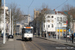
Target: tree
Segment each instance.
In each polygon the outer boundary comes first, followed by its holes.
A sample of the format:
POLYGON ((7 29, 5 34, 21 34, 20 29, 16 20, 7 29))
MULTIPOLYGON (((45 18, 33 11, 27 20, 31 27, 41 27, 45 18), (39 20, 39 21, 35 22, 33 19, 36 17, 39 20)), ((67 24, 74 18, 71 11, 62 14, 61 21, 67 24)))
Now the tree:
POLYGON ((73 20, 75 20, 75 7, 72 6, 68 4, 66 6, 65 4, 63 8, 62 9, 62 10, 67 12, 67 16, 68 22, 68 29, 69 27, 72 31, 73 30, 73 26, 71 29, 70 23, 73 23, 73 20), (72 14, 72 18, 71 16, 72 14))
POLYGON ((71 5, 67 4, 62 7, 62 11, 68 11, 72 9, 74 7, 71 5))
MULTIPOLYGON (((45 22, 45 16, 46 12, 49 12, 47 11, 51 9, 48 8, 48 5, 43 4, 42 6, 42 10, 41 8, 36 11, 39 11, 39 15, 38 13, 36 20, 35 18, 34 21, 36 24, 36 28, 40 28, 39 29, 40 33, 40 37, 42 35, 43 37, 44 34, 42 32, 43 23, 45 22), (38 25, 38 26, 37 27, 37 25, 38 25)), ((36 30, 37 30, 38 29, 36 29, 36 30)))
POLYGON ((17 23, 20 23, 23 19, 24 21, 22 10, 21 12, 20 7, 19 9, 15 3, 11 3, 9 6, 9 9, 11 9, 11 16, 13 16, 14 25, 14 29, 16 32, 15 28, 17 23), (13 5, 14 5, 14 6, 13 7, 13 5))

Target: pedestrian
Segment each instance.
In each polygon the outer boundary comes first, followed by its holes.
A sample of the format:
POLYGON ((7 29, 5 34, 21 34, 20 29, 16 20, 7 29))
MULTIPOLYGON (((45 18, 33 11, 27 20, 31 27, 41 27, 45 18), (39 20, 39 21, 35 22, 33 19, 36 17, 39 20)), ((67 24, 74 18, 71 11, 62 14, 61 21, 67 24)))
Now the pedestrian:
POLYGON ((46 33, 44 34, 45 36, 46 39, 46 33))
POLYGON ((54 37, 54 32, 53 34, 53 39, 54 37))
POLYGON ((73 44, 74 35, 72 33, 72 42, 73 44))
POLYGON ((49 34, 49 39, 50 37, 50 32, 49 34))

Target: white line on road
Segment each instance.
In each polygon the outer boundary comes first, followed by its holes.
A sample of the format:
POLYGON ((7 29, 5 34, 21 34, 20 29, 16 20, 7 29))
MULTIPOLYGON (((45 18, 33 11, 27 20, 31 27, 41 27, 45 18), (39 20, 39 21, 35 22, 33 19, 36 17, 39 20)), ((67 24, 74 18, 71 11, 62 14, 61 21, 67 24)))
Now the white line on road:
POLYGON ((23 42, 21 42, 24 50, 26 50, 26 48, 23 42))

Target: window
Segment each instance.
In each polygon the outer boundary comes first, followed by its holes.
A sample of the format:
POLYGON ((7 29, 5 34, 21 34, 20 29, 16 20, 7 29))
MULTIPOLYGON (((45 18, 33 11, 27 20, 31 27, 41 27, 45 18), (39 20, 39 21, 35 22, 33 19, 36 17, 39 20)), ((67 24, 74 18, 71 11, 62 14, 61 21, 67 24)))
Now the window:
POLYGON ((47 26, 50 27, 50 25, 47 26))
POLYGON ((53 19, 53 16, 52 17, 53 19))
POLYGON ((50 18, 50 16, 46 17, 49 18, 50 18))
POLYGON ((63 23, 66 23, 67 19, 65 16, 63 19, 63 23))
POLYGON ((57 21, 59 21, 59 17, 57 17, 57 21))
POLYGON ((52 24, 54 22, 52 19, 52 24))
POLYGON ((53 25, 52 23, 52 27, 53 29, 53 25))
POLYGON ((25 33, 32 33, 32 29, 25 29, 25 33))
POLYGON ((50 20, 47 20, 47 22, 50 22, 50 20))
POLYGON ((62 22, 62 17, 60 17, 60 22, 62 22))

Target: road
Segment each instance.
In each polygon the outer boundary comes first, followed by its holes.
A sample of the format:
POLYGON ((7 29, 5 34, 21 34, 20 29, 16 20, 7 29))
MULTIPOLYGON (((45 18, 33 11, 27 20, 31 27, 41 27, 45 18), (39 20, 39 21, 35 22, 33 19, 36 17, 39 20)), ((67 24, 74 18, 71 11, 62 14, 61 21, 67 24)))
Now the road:
MULTIPOLYGON (((22 39, 21 36, 16 36, 14 41, 7 41, 6 45, 4 45, 4 46, 2 45, 3 47, 1 47, 1 45, 0 45, 0 50, 75 50, 74 47, 70 47, 70 46, 64 45, 58 42, 54 42, 55 41, 45 40, 45 39, 37 38, 35 37, 33 38, 33 41, 22 41, 22 39), (9 44, 11 44, 9 45, 9 44), (11 45, 11 46, 10 46, 11 45), (14 46, 15 46, 15 47, 14 46)), ((2 38, 0 38, 2 40, 2 38)))
POLYGON ((57 49, 62 50, 60 49, 66 50, 70 49, 71 50, 75 50, 74 47, 72 47, 65 45, 58 43, 60 42, 55 42, 43 39, 37 38, 35 38, 34 36, 33 41, 23 41, 24 46, 26 49, 27 50, 59 50, 57 49))

